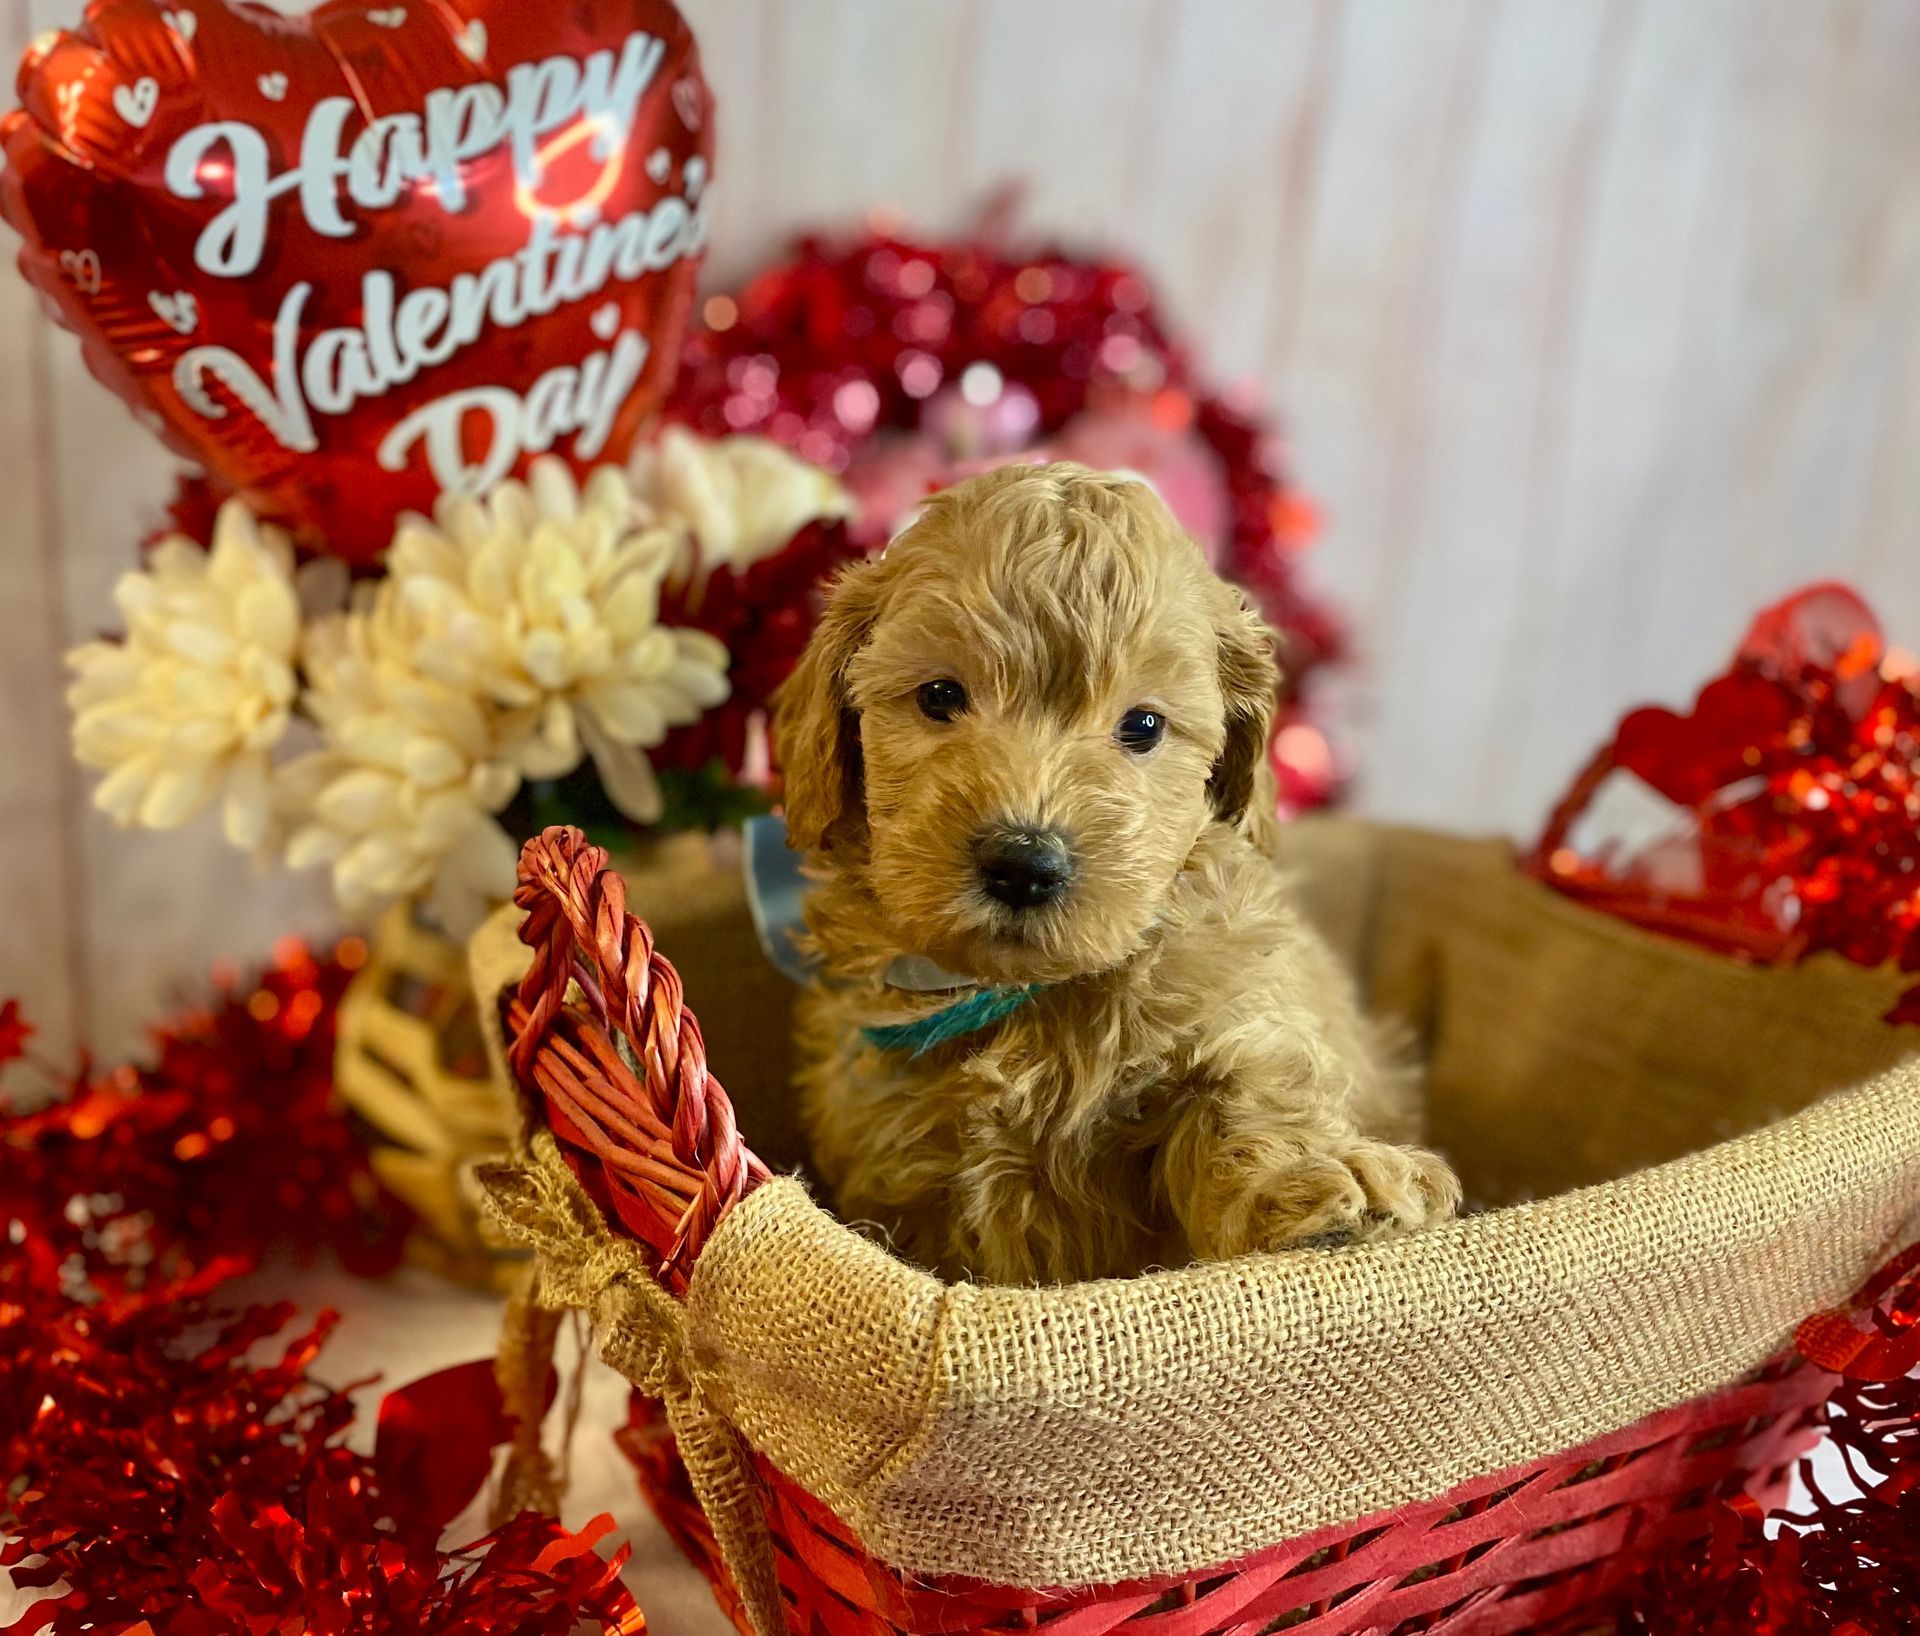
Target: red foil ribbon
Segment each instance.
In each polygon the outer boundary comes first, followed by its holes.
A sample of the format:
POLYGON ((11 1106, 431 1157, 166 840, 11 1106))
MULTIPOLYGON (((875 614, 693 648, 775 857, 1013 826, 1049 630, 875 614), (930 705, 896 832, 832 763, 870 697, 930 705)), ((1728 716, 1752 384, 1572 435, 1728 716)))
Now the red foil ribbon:
MULTIPOLYGON (((1920 664, 1889 648, 1869 607, 1845 586, 1825 584, 1803 590, 1758 615, 1727 670, 1707 684, 1685 715, 1656 706, 1634 711, 1576 780, 1522 865, 1561 892, 1641 926, 1743 958, 1777 964, 1829 949, 1858 964, 1920 971, 1920 664), (1595 833, 1602 797, 1624 775, 1640 782, 1642 800, 1665 802, 1666 825, 1651 838, 1595 833)), ((1892 1023, 1920 1023, 1919 984, 1887 1016, 1892 1023)))

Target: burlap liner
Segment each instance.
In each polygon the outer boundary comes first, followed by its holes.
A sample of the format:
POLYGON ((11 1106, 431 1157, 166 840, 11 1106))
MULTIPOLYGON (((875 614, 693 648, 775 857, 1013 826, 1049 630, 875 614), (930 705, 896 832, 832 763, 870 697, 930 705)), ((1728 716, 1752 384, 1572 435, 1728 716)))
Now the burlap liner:
MULTIPOLYGON (((1387 1244, 1264 1257, 1053 1291, 945 1286, 837 1224, 791 1179, 766 1185, 729 1213, 702 1254, 683 1307, 656 1295, 610 1307, 607 1291, 605 1229, 521 1174, 517 1227, 610 1327, 605 1350, 667 1399, 702 1497, 763 1620, 770 1561, 739 1438, 833 1508, 876 1556, 903 1569, 1039 1587, 1188 1573, 1554 1454, 1738 1378, 1782 1347, 1800 1317, 1841 1300, 1920 1224, 1920 1064, 1817 1101, 1843 1068, 1857 1077, 1906 1042, 1876 1021, 1896 982, 1829 962, 1781 973, 1736 967, 1596 919, 1519 880, 1497 850, 1355 826, 1328 826, 1295 848, 1317 916, 1366 975, 1374 998, 1421 1024, 1432 1055, 1435 1123, 1485 1192, 1599 1177, 1796 1107, 1772 1125, 1638 1172, 1387 1244), (535 1223, 541 1212, 573 1222, 561 1238, 535 1223)), ((677 958, 669 885, 634 897, 677 958)), ((689 996, 716 1047, 727 1024, 689 977, 689 996)))

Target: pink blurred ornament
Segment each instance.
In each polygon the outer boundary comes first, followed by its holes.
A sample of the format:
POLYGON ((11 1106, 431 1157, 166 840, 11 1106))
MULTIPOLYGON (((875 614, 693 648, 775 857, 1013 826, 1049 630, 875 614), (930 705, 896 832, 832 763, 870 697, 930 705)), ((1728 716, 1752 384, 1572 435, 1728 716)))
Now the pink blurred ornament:
POLYGON ((1055 455, 1099 469, 1133 473, 1152 485, 1186 531, 1198 542, 1215 570, 1225 570, 1230 541, 1230 501, 1218 458, 1193 431, 1190 417, 1171 425, 1154 411, 1152 400, 1130 397, 1107 406, 1096 406, 1070 420, 1051 445, 1055 455))
POLYGON ((858 448, 842 478, 858 509, 849 531, 864 549, 873 550, 884 544, 927 495, 951 481, 952 463, 941 445, 919 435, 893 434, 858 448))
POLYGON ((1040 408, 1032 392, 1020 383, 1007 383, 993 364, 975 363, 964 369, 959 383, 936 394, 929 402, 922 420, 922 431, 946 449, 958 461, 1005 460, 1030 447, 1039 428, 1040 408))
POLYGON ((1229 547, 1230 503, 1219 461, 1185 419, 1172 424, 1156 413, 1152 400, 1129 396, 1091 408, 1067 422, 1054 439, 1032 443, 1038 408, 1023 387, 1002 384, 995 370, 992 385, 968 393, 966 376, 960 388, 943 391, 929 406, 921 431, 882 439, 857 451, 844 479, 860 508, 855 537, 875 544, 891 536, 931 492, 1008 461, 1074 460, 1097 469, 1134 475, 1154 488, 1185 530, 1195 538, 1216 570, 1223 569, 1229 547))

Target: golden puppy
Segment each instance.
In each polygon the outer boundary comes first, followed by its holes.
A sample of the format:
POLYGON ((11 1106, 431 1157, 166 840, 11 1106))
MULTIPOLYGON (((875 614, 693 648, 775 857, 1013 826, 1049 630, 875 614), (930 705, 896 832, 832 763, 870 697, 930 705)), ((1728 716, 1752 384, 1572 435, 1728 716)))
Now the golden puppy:
POLYGON ((1268 633, 1143 484, 1062 464, 1003 467, 940 493, 883 557, 849 567, 780 703, 777 727, 790 843, 811 853, 807 925, 821 969, 800 1010, 800 1096, 816 1164, 844 1217, 881 1226, 904 1255, 943 1273, 1014 1283, 1067 1281, 1420 1227, 1451 1213, 1459 1186, 1442 1160, 1401 1142, 1413 1132, 1402 1084, 1383 1059, 1342 972, 1288 901, 1277 869, 1253 838, 1277 676, 1268 633))

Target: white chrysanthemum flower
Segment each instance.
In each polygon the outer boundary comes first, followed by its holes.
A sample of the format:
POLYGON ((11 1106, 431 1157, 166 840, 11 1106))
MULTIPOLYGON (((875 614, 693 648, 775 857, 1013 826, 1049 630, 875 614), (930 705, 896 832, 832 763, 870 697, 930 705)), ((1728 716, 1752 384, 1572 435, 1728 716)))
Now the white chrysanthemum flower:
POLYGON ((447 929, 462 933, 511 892, 516 848, 493 816, 511 800, 520 783, 520 771, 502 752, 490 710, 471 694, 421 674, 405 649, 389 642, 367 608, 384 594, 380 587, 365 590, 361 608, 310 627, 303 655, 308 681, 305 704, 322 734, 324 747, 280 768, 275 797, 291 822, 286 861, 295 868, 331 865, 336 895, 347 912, 357 916, 394 897, 427 895, 447 929))
POLYGON ((849 518, 856 510, 849 494, 830 473, 803 460, 773 441, 744 435, 706 441, 678 427, 668 427, 657 440, 637 450, 631 465, 634 486, 642 501, 657 513, 684 521, 698 543, 700 565, 706 572, 725 565, 741 571, 782 549, 800 529, 818 518, 849 518))
POLYGON ((419 674, 495 712, 499 751, 530 779, 562 776, 590 752, 609 795, 628 815, 645 822, 659 815, 660 795, 644 751, 727 696, 727 650, 706 632, 664 626, 658 621, 660 584, 682 542, 675 529, 655 523, 637 503, 624 473, 607 466, 595 471, 582 492, 563 463, 549 457, 533 463, 528 483, 503 482, 486 501, 445 500, 431 520, 408 518, 397 532, 370 615, 384 649, 404 655, 419 674))
POLYGON ((229 501, 219 512, 211 550, 176 535, 153 547, 143 568, 122 576, 114 594, 127 624, 124 640, 91 642, 70 653, 74 750, 80 763, 105 772, 93 802, 123 825, 166 830, 183 824, 220 796, 226 834, 235 845, 252 850, 265 842, 270 814, 270 755, 287 729, 297 692, 296 659, 302 624, 290 543, 277 529, 260 526, 241 503, 229 501))

